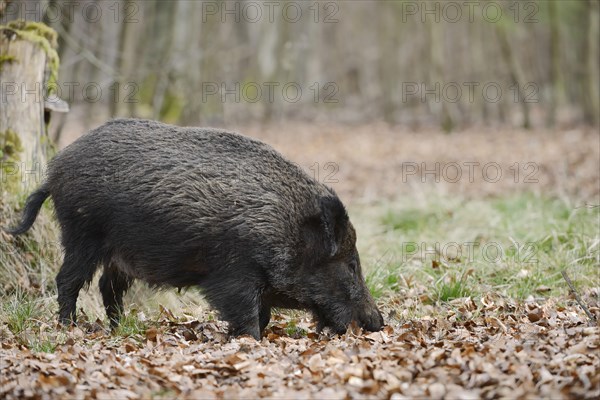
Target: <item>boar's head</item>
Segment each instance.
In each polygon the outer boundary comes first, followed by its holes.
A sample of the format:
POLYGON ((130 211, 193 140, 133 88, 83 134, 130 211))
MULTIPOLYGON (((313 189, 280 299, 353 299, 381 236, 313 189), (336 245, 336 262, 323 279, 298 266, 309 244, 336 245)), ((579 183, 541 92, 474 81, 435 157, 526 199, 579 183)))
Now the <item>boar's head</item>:
POLYGON ((363 328, 370 331, 380 330, 385 323, 367 287, 362 273, 360 261, 356 246, 356 233, 340 200, 335 196, 327 196, 320 199, 320 212, 306 219, 303 228, 303 267, 301 271, 302 288, 304 300, 318 321, 318 330, 328 327, 336 333, 344 333, 351 322, 355 321, 363 328))

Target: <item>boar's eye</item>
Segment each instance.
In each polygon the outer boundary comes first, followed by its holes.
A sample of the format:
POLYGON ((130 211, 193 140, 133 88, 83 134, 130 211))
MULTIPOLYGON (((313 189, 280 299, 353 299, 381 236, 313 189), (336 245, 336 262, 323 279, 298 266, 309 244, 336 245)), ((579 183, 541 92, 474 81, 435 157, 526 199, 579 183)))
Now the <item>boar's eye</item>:
POLYGON ((348 267, 351 273, 355 274, 357 273, 358 265, 357 261, 354 259, 348 263, 348 267))

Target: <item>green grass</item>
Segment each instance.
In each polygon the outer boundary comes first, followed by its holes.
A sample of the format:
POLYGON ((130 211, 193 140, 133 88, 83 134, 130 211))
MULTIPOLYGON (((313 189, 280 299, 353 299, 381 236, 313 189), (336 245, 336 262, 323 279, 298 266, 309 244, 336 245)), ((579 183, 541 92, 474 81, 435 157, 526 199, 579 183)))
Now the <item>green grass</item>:
POLYGON ((446 302, 456 299, 470 296, 472 292, 468 286, 463 278, 443 276, 436 283, 434 287, 434 291, 435 295, 434 297, 437 301, 446 302))
POLYGON ((63 335, 61 331, 57 331, 54 329, 49 329, 48 322, 48 317, 53 315, 46 303, 47 298, 42 298, 36 299, 29 295, 21 291, 16 291, 13 295, 3 298, 2 311, 0 315, 0 319, 14 336, 19 343, 28 348, 33 352, 53 353, 60 342, 63 335))
POLYGON ((29 298, 23 293, 19 291, 15 293, 15 295, 7 300, 3 305, 3 317, 2 319, 13 334, 18 335, 35 324, 35 320, 40 318, 43 314, 42 309, 36 301, 29 298))
POLYGON ((123 315, 120 320, 118 327, 114 331, 115 336, 128 337, 135 337, 140 335, 144 335, 149 326, 148 322, 142 319, 136 311, 132 309, 132 311, 123 315))
POLYGON ((443 220, 443 216, 438 212, 433 212, 426 210, 422 210, 411 208, 411 209, 396 211, 388 211, 382 218, 382 223, 392 229, 408 232, 413 231, 419 231, 424 229, 429 226, 437 224, 441 220, 443 220))
POLYGON ((288 336, 296 338, 302 337, 306 337, 307 333, 303 328, 297 326, 296 319, 292 318, 291 318, 288 323, 287 323, 285 328, 285 332, 288 336))
POLYGON ((564 295, 567 290, 560 271, 566 269, 580 289, 600 286, 600 207, 579 207, 558 199, 546 198, 530 194, 518 194, 502 198, 471 200, 431 197, 415 206, 415 202, 387 204, 372 208, 364 208, 351 213, 359 234, 359 250, 368 285, 374 295, 379 297, 391 292, 403 292, 419 285, 428 291, 429 297, 443 303, 456 297, 479 296, 489 291, 495 291, 517 298, 564 295))
POLYGON ((35 340, 31 341, 28 347, 34 352, 41 353, 52 353, 56 350, 57 344, 55 341, 49 340, 39 340, 33 339, 35 340))
MULTIPOLYGON (((579 290, 600 286, 600 207, 582 207, 562 200, 527 194, 512 194, 502 198, 468 199, 433 196, 422 199, 407 198, 393 203, 369 204, 350 208, 351 218, 357 230, 361 262, 368 286, 376 298, 387 299, 389 294, 412 296, 418 300, 406 315, 417 317, 428 311, 427 303, 446 303, 466 296, 477 297, 492 291, 516 298, 564 296, 569 292, 560 272, 565 268, 579 290)), ((24 335, 23 344, 40 351, 51 351, 53 344, 44 339, 30 339, 40 321, 51 326, 56 322, 56 291, 54 281, 61 259, 61 251, 58 245, 58 228, 52 220, 49 210, 44 209, 32 231, 16 240, 0 234, 0 282, 1 320, 14 335, 24 335)), ((116 338, 143 336, 162 305, 180 317, 190 310, 207 310, 200 294, 193 290, 180 294, 170 291, 154 291, 136 282, 125 298, 125 316, 114 334, 116 338), (142 318, 142 312, 151 317, 142 318)), ((78 299, 78 314, 82 306, 88 315, 106 320, 95 277, 89 291, 83 290, 78 299)), ((3 225, 16 221, 16 213, 0 203, 3 225)), ((302 334, 293 323, 285 327, 290 336, 302 334)))

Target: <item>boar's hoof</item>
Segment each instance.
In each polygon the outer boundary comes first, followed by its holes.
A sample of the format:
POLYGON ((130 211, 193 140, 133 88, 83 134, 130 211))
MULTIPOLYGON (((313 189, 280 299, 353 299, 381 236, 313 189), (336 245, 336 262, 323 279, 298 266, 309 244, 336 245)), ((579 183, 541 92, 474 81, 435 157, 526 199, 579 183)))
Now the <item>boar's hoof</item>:
POLYGON ((257 323, 256 326, 245 326, 230 328, 230 332, 229 330, 230 335, 234 337, 238 337, 246 335, 253 337, 256 341, 260 341, 261 339, 261 334, 258 327, 257 323))

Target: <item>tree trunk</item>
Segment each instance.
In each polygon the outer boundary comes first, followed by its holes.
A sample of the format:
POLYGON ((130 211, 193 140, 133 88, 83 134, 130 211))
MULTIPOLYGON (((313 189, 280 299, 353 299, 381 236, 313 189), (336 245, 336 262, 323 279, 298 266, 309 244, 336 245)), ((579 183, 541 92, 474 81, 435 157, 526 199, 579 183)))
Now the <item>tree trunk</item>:
MULTIPOLYGON (((132 117, 136 116, 136 102, 124 98, 127 88, 135 82, 136 74, 136 67, 138 62, 138 58, 134 56, 138 50, 142 41, 147 40, 141 36, 142 30, 142 25, 141 21, 135 22, 130 22, 124 21, 121 25, 121 31, 119 41, 118 61, 117 63, 119 75, 113 84, 113 89, 117 95, 110 102, 110 113, 112 117, 132 117)), ((134 3, 133 0, 126 0, 123 4, 123 10, 129 10, 134 3)))
POLYGON ((600 121, 600 95, 598 92, 598 63, 597 42, 599 27, 599 6, 597 2, 593 0, 586 1, 587 13, 587 19, 585 23, 586 28, 583 55, 583 60, 584 76, 582 80, 583 102, 583 109, 584 121, 591 125, 597 125, 600 121))
POLYGON ((18 26, 10 23, 6 26, 0 26, 0 159, 3 165, 2 172, 7 175, 2 178, 18 178, 25 190, 30 186, 36 186, 42 178, 40 171, 46 160, 46 128, 44 120, 44 86, 47 68, 55 68, 57 64, 51 65, 52 58, 56 54, 52 44, 45 35, 55 32, 41 24, 30 23, 26 26, 18 26), (42 27, 39 31, 29 30, 30 26, 42 27))
POLYGON ((556 115, 559 98, 562 88, 560 76, 560 37, 559 22, 557 16, 557 5, 555 1, 548 2, 550 37, 550 63, 549 67, 550 91, 550 101, 547 113, 547 118, 546 123, 548 127, 554 127, 556 123, 556 115))
POLYGON ((453 105, 442 96, 442 88, 445 84, 444 73, 444 36, 441 24, 428 19, 427 23, 430 48, 430 64, 428 69, 429 75, 429 86, 426 90, 434 90, 437 98, 439 94, 439 99, 435 99, 428 103, 436 115, 440 124, 441 129, 446 133, 451 133, 455 126, 455 121, 453 117, 454 112, 451 109, 453 105))
POLYGON ((57 42, 57 33, 42 23, 21 21, 13 21, 4 26, 0 26, 0 176, 3 188, 16 189, 13 185, 19 185, 27 191, 40 184, 44 177, 42 172, 47 158, 47 147, 49 140, 47 134, 51 111, 65 112, 69 110, 67 103, 57 97, 56 88, 59 60, 56 52, 57 42))
POLYGON ((516 87, 518 95, 518 101, 521 106, 523 117, 523 128, 527 129, 531 129, 529 105, 526 98, 526 95, 523 91, 525 80, 524 74, 519 63, 514 55, 508 38, 507 28, 501 20, 500 22, 495 24, 497 29, 496 30, 499 41, 501 54, 506 62, 511 79, 516 87))

